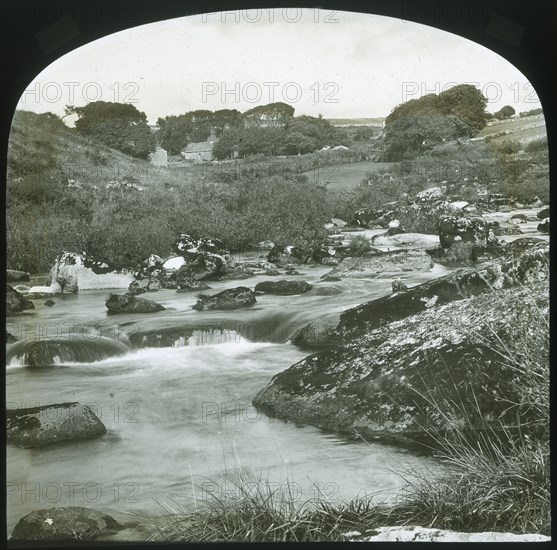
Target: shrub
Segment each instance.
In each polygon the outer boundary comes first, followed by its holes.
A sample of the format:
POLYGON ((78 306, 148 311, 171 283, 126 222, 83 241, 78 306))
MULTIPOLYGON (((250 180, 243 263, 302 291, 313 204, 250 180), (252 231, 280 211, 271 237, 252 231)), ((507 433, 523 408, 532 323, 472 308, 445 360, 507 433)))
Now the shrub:
POLYGON ((369 239, 363 236, 355 236, 350 242, 348 248, 348 254, 351 256, 362 256, 368 252, 372 250, 371 243, 369 239))

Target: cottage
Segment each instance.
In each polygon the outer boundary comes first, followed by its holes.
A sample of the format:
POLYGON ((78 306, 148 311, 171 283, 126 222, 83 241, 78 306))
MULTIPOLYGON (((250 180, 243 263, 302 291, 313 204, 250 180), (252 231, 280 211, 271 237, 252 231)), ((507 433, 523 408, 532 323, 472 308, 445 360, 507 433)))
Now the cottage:
POLYGON ((200 163, 212 160, 213 156, 213 149, 215 141, 206 141, 208 142, 192 143, 188 144, 186 148, 181 153, 184 159, 188 161, 192 161, 195 163, 200 163))
POLYGON ((162 166, 166 167, 168 164, 167 151, 161 148, 162 147, 158 147, 154 153, 150 153, 149 158, 151 163, 155 166, 162 166))

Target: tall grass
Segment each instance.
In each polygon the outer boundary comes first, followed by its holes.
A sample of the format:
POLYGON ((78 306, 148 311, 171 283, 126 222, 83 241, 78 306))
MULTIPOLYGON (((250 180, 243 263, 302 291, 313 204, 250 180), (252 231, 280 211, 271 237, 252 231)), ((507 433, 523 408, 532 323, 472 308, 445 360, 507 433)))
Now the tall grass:
POLYGON ((443 474, 425 475, 413 472, 409 477, 398 506, 401 517, 410 517, 412 523, 428 527, 443 528, 469 532, 491 531, 550 534, 549 392, 549 320, 547 315, 534 305, 524 310, 522 330, 517 338, 508 340, 493 331, 481 337, 500 356, 501 376, 508 377, 507 391, 499 397, 503 409, 500 422, 487 421, 486 412, 474 394, 470 395, 472 407, 460 405, 449 399, 433 399, 423 396, 447 421, 456 414, 466 422, 448 434, 430 430, 435 442, 436 455, 448 468, 443 474), (514 422, 509 423, 509 417, 514 417, 514 422))

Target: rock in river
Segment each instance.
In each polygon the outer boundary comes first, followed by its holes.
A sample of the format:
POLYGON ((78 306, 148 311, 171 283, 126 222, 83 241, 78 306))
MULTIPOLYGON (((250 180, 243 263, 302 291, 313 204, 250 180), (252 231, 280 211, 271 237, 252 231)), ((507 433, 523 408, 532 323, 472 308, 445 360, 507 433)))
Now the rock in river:
POLYGON ((148 313, 161 311, 166 309, 164 306, 154 301, 128 294, 121 295, 111 294, 105 303, 106 306, 110 313, 148 313))
POLYGON ((22 448, 32 448, 65 441, 89 439, 107 433, 104 425, 90 408, 75 402, 41 406, 30 408, 6 410, 6 431, 8 443, 22 448))
POLYGON ((282 280, 278 281, 264 281, 256 284, 254 291, 268 294, 283 295, 292 295, 301 294, 309 291, 312 289, 312 285, 305 281, 289 280, 282 280))
POLYGON ((404 249, 370 254, 357 257, 348 257, 343 259, 334 269, 323 276, 323 278, 332 277, 355 278, 359 278, 374 277, 377 273, 388 272, 413 271, 428 271, 433 268, 434 264, 430 256, 422 249, 404 249))
POLYGON ((228 289, 211 296, 200 296, 198 302, 192 307, 196 310, 232 310, 250 306, 256 303, 255 293, 250 289, 246 287, 235 287, 237 288, 228 289))
POLYGON ((123 530, 124 526, 120 524, 112 517, 93 509, 82 507, 71 506, 36 510, 20 519, 13 531, 10 541, 31 541, 72 542, 76 544, 80 542, 94 539, 103 536, 111 535, 123 530))
POLYGON ((9 285, 7 285, 6 290, 6 313, 18 313, 24 310, 34 309, 33 303, 23 295, 9 285))

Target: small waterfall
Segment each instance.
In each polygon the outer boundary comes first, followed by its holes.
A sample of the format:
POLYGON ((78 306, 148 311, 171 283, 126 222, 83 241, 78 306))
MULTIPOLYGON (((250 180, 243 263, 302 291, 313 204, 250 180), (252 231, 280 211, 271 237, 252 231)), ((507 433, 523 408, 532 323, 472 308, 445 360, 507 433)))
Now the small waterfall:
POLYGON ((12 366, 23 366, 38 367, 65 364, 70 362, 89 363, 115 356, 124 354, 129 350, 128 346, 119 341, 104 337, 98 336, 94 338, 89 338, 81 336, 75 336, 65 339, 58 338, 54 339, 36 340, 27 341, 23 340, 15 343, 8 350, 6 358, 6 364, 12 366))
MULTIPOLYGON (((222 329, 213 329, 211 330, 194 330, 192 334, 187 341, 187 345, 192 346, 199 346, 220 344, 229 343, 237 343, 245 339, 234 330, 222 329)), ((178 340, 185 341, 184 337, 178 340)))

